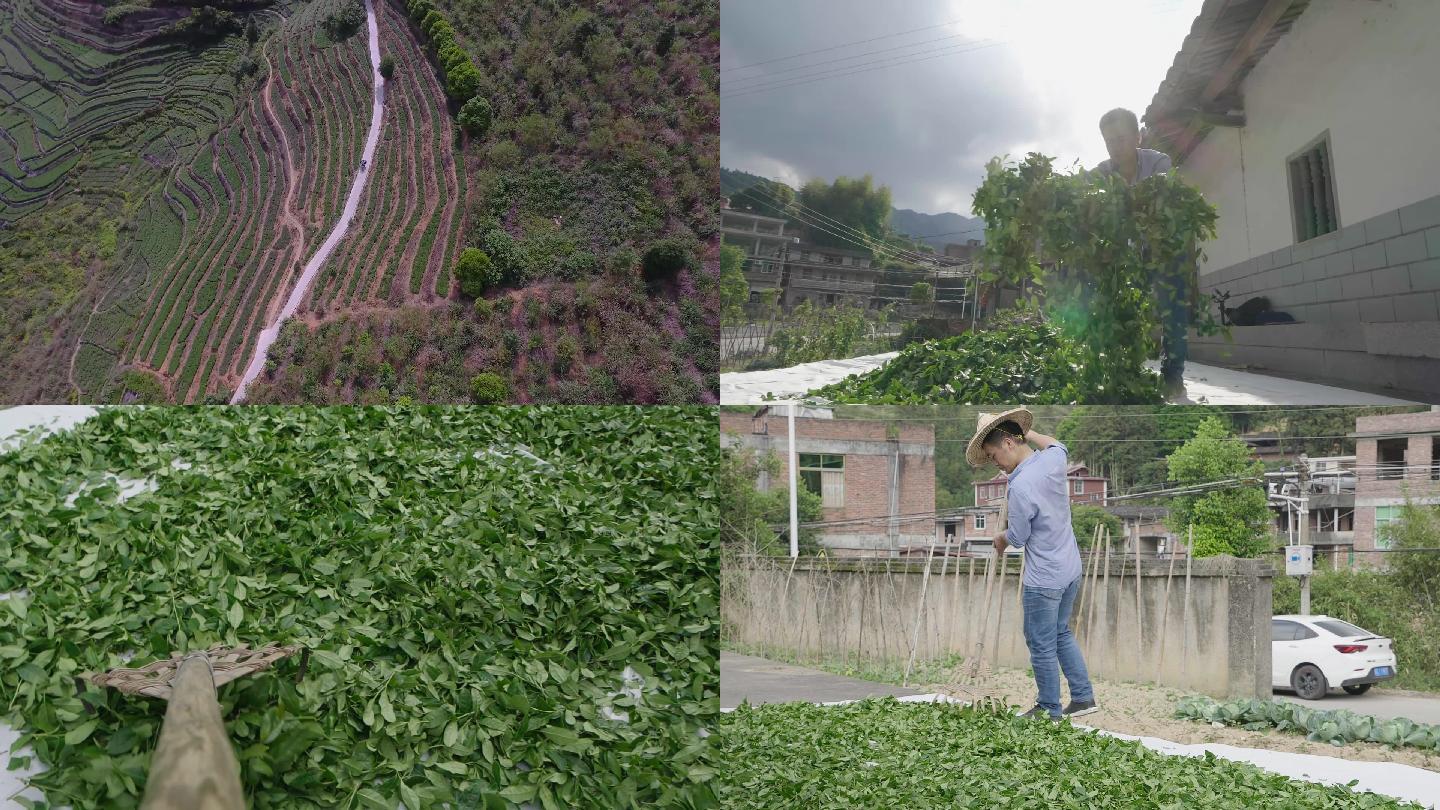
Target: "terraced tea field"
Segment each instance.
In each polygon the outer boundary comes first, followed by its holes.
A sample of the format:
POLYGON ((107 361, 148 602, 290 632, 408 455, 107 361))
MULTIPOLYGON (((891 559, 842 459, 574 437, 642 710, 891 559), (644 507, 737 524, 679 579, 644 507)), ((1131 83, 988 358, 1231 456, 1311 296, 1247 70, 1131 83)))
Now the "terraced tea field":
POLYGON ((718 3, 708 0, 652 5, 616 0, 571 10, 540 3, 500 4, 489 15, 469 3, 387 0, 169 0, 162 8, 68 0, 0 0, 0 402, 255 401, 275 401, 470 400, 478 377, 499 376, 508 402, 711 402, 719 385, 713 344, 719 316, 715 174, 718 164, 718 3), (498 273, 480 297, 462 293, 455 271, 466 248, 487 251, 498 273), (680 245, 681 263, 649 278, 647 251, 680 245), (488 106, 487 124, 460 131, 461 109, 472 96, 488 106), (347 338, 373 350, 362 363, 335 342, 347 338), (442 48, 433 39, 441 23, 454 26, 442 48), (459 67, 469 70, 475 85, 456 89, 459 67), (372 132, 376 151, 361 164, 372 132))
MULTIPOLYGON (((32 331, 14 341, 28 361, 30 384, 5 393, 8 400, 115 399, 138 374, 152 374, 166 398, 180 403, 225 397, 240 377, 260 331, 274 318, 302 266, 335 224, 359 168, 373 88, 364 32, 335 43, 326 32, 325 19, 340 5, 333 0, 282 4, 253 14, 264 35, 252 46, 240 35, 195 52, 172 43, 143 41, 140 32, 183 17, 186 9, 155 10, 129 17, 118 28, 103 24, 104 7, 72 0, 3 0, 7 19, 0 31, 6 67, 0 74, 7 105, 0 127, 3 221, 16 222, 63 204, 67 195, 82 193, 89 208, 110 200, 118 250, 90 270, 93 281, 69 292, 71 306, 50 318, 55 330, 47 340, 32 331), (255 79, 236 78, 245 59, 256 66, 255 79)), ((382 126, 382 142, 362 205, 346 239, 327 263, 303 309, 314 318, 331 308, 430 301, 451 294, 448 268, 458 250, 465 186, 451 151, 454 133, 441 89, 403 13, 393 5, 376 3, 382 50, 397 62, 382 126)))

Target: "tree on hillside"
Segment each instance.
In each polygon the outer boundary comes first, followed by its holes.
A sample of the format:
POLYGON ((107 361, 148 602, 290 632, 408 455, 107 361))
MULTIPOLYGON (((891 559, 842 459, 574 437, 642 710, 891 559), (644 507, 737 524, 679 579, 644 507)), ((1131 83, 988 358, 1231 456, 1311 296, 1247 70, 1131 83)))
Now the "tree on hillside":
POLYGON ((363 4, 357 0, 349 0, 343 3, 325 19, 325 27, 334 38, 343 40, 357 33, 366 22, 366 14, 363 4))
POLYGON ((505 380, 498 375, 490 372, 486 372, 477 375, 472 379, 471 389, 472 399, 479 404, 505 404, 509 397, 509 387, 505 380))
POLYGON ((1244 442, 1233 436, 1220 417, 1208 417, 1201 423, 1193 438, 1168 457, 1168 480, 1174 485, 1191 485, 1251 478, 1256 480, 1201 494, 1175 497, 1171 502, 1169 528, 1179 536, 1185 536, 1190 526, 1194 527, 1194 556, 1199 557, 1227 554, 1242 557, 1255 557, 1270 547, 1269 528, 1271 520, 1262 476, 1264 465, 1252 459, 1250 449, 1244 442))
POLYGON ((456 274, 462 294, 475 298, 480 298, 486 290, 495 285, 499 280, 497 271, 488 255, 481 250, 473 247, 463 250, 456 266, 456 274))
POLYGON ((379 66, 379 71, 382 77, 388 81, 394 76, 395 64, 393 56, 387 54, 381 58, 379 66))
POLYGON ((646 281, 653 282, 676 277, 680 271, 693 262, 693 247, 687 240, 676 237, 668 237, 659 240, 651 245, 646 251, 642 260, 643 275, 646 281))
POLYGON ((737 324, 744 322, 743 306, 749 299, 749 286, 743 274, 744 251, 732 245, 722 245, 720 259, 721 272, 720 277, 721 317, 722 323, 737 324))
POLYGON ((486 99, 478 97, 473 97, 462 106, 459 115, 459 122, 466 132, 473 137, 480 137, 486 134, 492 122, 492 108, 486 99))
POLYGON ((808 236, 814 244, 847 249, 864 249, 855 243, 859 238, 852 231, 859 231, 876 240, 882 240, 887 236, 889 219, 892 206, 890 188, 883 186, 874 189, 872 176, 867 175, 859 179, 840 177, 830 184, 818 179, 808 183, 800 190, 799 201, 806 212, 806 219, 820 223, 824 227, 807 226, 808 236), (842 228, 832 224, 831 219, 847 227, 842 228))
POLYGON ((245 36, 248 42, 253 45, 259 40, 259 31, 255 17, 251 16, 247 21, 245 28, 245 36))

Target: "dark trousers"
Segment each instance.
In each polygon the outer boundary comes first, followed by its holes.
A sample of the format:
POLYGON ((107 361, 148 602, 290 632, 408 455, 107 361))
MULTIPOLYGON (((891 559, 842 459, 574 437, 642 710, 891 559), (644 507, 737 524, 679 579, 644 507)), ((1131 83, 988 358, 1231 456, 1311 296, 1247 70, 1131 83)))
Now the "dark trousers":
POLYGON ((1162 325, 1161 360, 1161 377, 1168 380, 1183 378, 1184 365, 1188 355, 1188 331, 1190 324, 1190 309, 1188 305, 1184 276, 1188 262, 1188 256, 1182 256, 1171 269, 1169 278, 1156 285, 1158 303, 1162 325))

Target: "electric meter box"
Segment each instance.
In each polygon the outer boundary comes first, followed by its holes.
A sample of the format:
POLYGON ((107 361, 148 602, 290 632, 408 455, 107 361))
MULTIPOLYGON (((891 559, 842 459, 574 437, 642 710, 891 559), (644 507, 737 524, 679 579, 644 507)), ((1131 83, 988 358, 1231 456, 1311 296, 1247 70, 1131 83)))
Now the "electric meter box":
POLYGON ((1313 545, 1292 545, 1286 547, 1286 574, 1292 576, 1310 576, 1313 571, 1313 545))

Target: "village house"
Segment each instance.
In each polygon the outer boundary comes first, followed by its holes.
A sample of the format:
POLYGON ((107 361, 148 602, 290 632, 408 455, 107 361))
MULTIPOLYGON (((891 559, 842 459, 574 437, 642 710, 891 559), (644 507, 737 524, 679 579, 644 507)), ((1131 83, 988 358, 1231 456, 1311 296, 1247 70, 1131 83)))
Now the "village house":
POLYGON ((798 241, 798 237, 786 234, 787 220, 730 208, 726 199, 721 210, 721 233, 725 243, 742 249, 745 253, 743 273, 750 290, 749 303, 757 304, 763 301, 763 290, 781 289, 785 260, 788 246, 798 241))
MULTIPOLYGON (((839 556, 896 556, 909 546, 924 546, 933 541, 935 502, 935 435, 933 425, 835 419, 830 409, 803 407, 795 419, 798 483, 821 496, 823 509, 817 538, 827 552, 839 556)), ((721 412, 721 447, 748 447, 760 453, 775 452, 782 465, 778 476, 761 475, 756 488, 765 491, 788 487, 788 421, 785 406, 766 406, 750 412, 721 412)))
POLYGON ((1423 505, 1440 505, 1440 405, 1426 412, 1361 417, 1357 419, 1356 432, 1350 435, 1356 439, 1354 514, 1353 529, 1354 549, 1360 562, 1371 565, 1385 565, 1386 554, 1365 552, 1385 551, 1393 547, 1383 527, 1399 519, 1406 500, 1423 505))
POLYGON ((1217 237, 1202 246, 1201 295, 1228 294, 1231 309, 1260 296, 1295 322, 1233 326, 1233 344, 1221 336, 1191 337, 1191 358, 1206 363, 1248 366, 1353 388, 1385 388, 1429 402, 1440 393, 1440 151, 1432 147, 1440 125, 1440 53, 1433 40, 1440 27, 1440 3, 1337 0, 1206 1, 1145 114, 1147 146, 1169 151, 1183 179, 1197 187, 1218 210, 1217 237))

